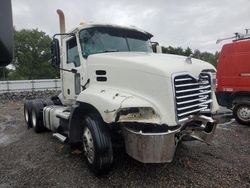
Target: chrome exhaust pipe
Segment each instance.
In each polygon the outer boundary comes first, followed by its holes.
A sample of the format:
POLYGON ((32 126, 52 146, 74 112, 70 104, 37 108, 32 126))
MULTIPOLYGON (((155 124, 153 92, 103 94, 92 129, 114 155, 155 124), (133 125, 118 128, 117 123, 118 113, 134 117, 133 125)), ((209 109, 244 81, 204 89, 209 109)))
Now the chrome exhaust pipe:
MULTIPOLYGON (((66 29, 65 24, 65 17, 63 11, 59 9, 57 9, 57 13, 59 17, 60 32, 61 33, 65 33, 66 29)), ((61 44, 62 42, 62 37, 64 36, 61 36, 61 44)))

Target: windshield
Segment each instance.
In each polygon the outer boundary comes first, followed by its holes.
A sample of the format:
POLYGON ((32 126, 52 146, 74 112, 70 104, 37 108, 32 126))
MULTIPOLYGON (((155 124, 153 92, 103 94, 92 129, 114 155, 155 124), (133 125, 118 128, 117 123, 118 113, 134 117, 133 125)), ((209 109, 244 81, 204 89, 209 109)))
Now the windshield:
POLYGON ((94 27, 96 28, 91 28, 82 30, 80 33, 80 40, 83 56, 86 57, 89 55, 98 53, 113 52, 126 52, 130 51, 139 52, 152 52, 151 46, 150 43, 150 37, 147 35, 143 33, 136 31, 125 29, 116 28, 108 27, 94 27))

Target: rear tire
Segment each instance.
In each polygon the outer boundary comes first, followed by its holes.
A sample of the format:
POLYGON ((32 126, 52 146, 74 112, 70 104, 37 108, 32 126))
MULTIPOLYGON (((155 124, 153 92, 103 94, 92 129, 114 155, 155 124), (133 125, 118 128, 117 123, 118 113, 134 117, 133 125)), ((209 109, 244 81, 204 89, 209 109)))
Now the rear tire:
POLYGON ((43 100, 41 99, 37 99, 33 100, 31 112, 31 121, 32 127, 33 127, 35 132, 38 133, 42 132, 45 128, 43 124, 43 111, 42 111, 44 107, 43 100))
POLYGON ((237 122, 243 125, 250 125, 250 105, 248 104, 240 103, 242 104, 236 104, 233 109, 233 115, 237 122))
POLYGON ((55 105, 53 101, 50 99, 42 99, 43 101, 44 108, 46 106, 55 105))
POLYGON ((31 114, 32 102, 34 101, 30 100, 25 100, 24 107, 24 118, 28 128, 32 128, 31 118, 31 114))
POLYGON ((54 96, 49 99, 52 100, 53 104, 56 105, 62 106, 63 105, 58 96, 54 96))
POLYGON ((111 139, 108 128, 103 124, 103 122, 100 117, 94 114, 89 114, 84 117, 84 122, 83 120, 84 125, 83 130, 83 152, 87 160, 88 165, 91 170, 97 176, 99 176, 108 173, 108 172, 111 168, 113 161, 113 151, 112 146, 111 139))

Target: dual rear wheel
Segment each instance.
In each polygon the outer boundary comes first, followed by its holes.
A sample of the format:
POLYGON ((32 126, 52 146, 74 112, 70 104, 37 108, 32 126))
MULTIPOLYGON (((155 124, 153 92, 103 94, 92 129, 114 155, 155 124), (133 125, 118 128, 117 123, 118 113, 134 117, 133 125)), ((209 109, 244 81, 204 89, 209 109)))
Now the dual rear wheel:
POLYGON ((32 101, 30 100, 26 100, 24 104, 24 118, 26 123, 28 127, 28 128, 32 128, 31 119, 31 109, 32 101))
POLYGON ((43 124, 43 109, 44 107, 49 105, 53 105, 53 101, 48 99, 34 99, 32 100, 26 100, 24 106, 24 118, 28 128, 33 128, 36 133, 38 133, 42 132, 45 128, 43 124))
MULTIPOLYGON (((111 169, 113 161, 113 152, 110 133, 108 127, 104 123, 100 116, 94 114, 89 114, 85 115, 83 119, 82 132, 82 143, 83 153, 86 159, 88 165, 90 169, 96 176, 101 176, 99 175, 105 174, 111 169)), ((43 124, 43 108, 48 105, 53 105, 53 102, 51 100, 37 99, 32 100, 26 100, 24 106, 24 118, 28 128, 33 128, 36 133, 42 132, 45 128, 43 124)))

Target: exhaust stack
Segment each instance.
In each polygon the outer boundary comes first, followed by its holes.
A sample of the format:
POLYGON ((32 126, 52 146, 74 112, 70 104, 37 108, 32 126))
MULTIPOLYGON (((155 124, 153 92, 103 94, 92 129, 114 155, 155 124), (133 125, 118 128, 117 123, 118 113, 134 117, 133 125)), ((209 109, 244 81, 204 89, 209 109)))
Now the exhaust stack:
MULTIPOLYGON (((65 27, 65 17, 63 11, 59 9, 57 9, 57 13, 59 17, 60 31, 60 33, 65 33, 66 28, 65 27)), ((62 35, 61 37, 61 43, 62 41, 62 35)))

